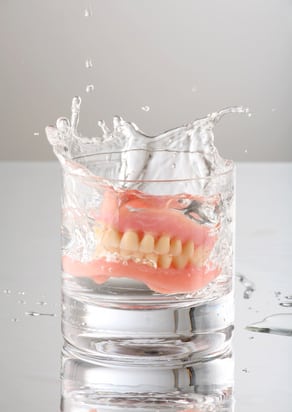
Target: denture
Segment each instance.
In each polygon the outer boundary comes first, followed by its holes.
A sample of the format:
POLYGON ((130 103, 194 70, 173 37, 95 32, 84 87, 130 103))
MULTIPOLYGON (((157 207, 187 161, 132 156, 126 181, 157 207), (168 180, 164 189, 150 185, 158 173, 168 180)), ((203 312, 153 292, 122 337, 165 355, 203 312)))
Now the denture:
POLYGON ((178 198, 167 196, 143 196, 137 191, 116 192, 111 190, 104 193, 102 204, 98 211, 92 211, 91 215, 95 221, 94 230, 96 241, 96 248, 91 262, 82 262, 75 260, 68 256, 63 256, 63 269, 70 274, 89 277, 98 283, 103 283, 111 277, 127 277, 141 281, 154 291, 162 293, 173 293, 190 292, 198 290, 214 279, 220 273, 220 269, 207 261, 216 241, 216 235, 207 227, 188 217, 182 213, 182 206, 178 198))

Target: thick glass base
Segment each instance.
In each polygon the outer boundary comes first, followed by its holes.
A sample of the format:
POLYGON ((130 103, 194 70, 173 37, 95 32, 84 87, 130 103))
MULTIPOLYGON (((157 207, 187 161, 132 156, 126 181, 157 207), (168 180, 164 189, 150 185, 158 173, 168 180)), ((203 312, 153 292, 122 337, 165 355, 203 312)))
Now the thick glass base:
POLYGON ((72 283, 63 281, 63 310, 62 323, 64 338, 77 351, 83 353, 82 357, 108 363, 127 362, 141 364, 161 365, 167 362, 172 365, 186 365, 194 361, 213 358, 225 353, 230 347, 233 328, 233 294, 229 292, 221 297, 214 297, 210 300, 194 298, 185 296, 159 295, 152 296, 145 290, 124 289, 124 293, 115 294, 115 289, 109 294, 88 293, 84 285, 82 289, 73 290, 71 286, 76 287, 76 282, 74 278, 72 283))
POLYGON ((187 366, 176 366, 166 363, 162 366, 153 367, 151 364, 138 366, 136 363, 120 365, 101 363, 94 358, 87 360, 82 359, 83 353, 78 351, 69 344, 65 344, 63 351, 62 386, 62 412, 89 412, 122 411, 126 412, 135 411, 142 412, 146 411, 209 412, 233 412, 233 362, 231 350, 216 358, 191 363, 187 366))

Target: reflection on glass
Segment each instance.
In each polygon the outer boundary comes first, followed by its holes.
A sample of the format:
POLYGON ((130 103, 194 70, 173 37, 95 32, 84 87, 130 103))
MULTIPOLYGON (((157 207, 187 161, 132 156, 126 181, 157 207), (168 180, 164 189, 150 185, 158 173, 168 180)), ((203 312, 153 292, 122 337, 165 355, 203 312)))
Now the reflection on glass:
POLYGON ((62 389, 61 412, 95 412, 118 411, 128 412, 132 411, 141 412, 147 411, 202 412, 233 412, 233 360, 231 352, 226 353, 220 357, 191 363, 187 365, 179 364, 175 366, 166 364, 155 367, 146 363, 134 364, 97 362, 94 356, 90 361, 82 359, 82 355, 80 351, 80 358, 75 357, 76 351, 66 344, 63 351, 62 364, 62 389))

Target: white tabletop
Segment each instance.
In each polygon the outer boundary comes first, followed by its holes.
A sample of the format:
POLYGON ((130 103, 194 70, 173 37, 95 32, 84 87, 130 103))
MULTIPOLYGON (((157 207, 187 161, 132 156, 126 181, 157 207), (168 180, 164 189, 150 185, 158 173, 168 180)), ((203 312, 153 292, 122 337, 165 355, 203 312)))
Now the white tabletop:
MULTIPOLYGON (((1 163, 0 168, 0 184, 1 202, 0 225, 1 230, 0 241, 1 270, 0 287, 1 329, 0 352, 0 410, 32 412, 36 411, 50 412, 59 410, 60 396, 59 372, 60 368, 60 353, 62 342, 60 330, 60 241, 59 237, 61 177, 58 163, 1 163), (28 311, 45 314, 40 316, 28 316, 28 311)), ((286 301, 285 296, 292 296, 292 243, 291 239, 292 219, 292 163, 244 163, 237 166, 237 219, 236 242, 236 270, 244 275, 255 284, 255 290, 250 299, 243 299, 244 286, 237 278, 236 285, 236 324, 234 344, 235 354, 235 374, 236 412, 276 412, 291 412, 292 398, 292 337, 247 331, 246 326, 275 313, 292 313, 292 308, 279 305, 286 301)))

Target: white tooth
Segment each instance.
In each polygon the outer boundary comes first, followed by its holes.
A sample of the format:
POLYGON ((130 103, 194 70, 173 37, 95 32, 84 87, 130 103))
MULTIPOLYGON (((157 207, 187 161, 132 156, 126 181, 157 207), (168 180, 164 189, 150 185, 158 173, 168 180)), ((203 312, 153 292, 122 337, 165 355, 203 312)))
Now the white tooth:
POLYGON ((172 238, 170 242, 170 249, 169 253, 174 256, 180 255, 182 251, 182 244, 180 239, 178 239, 172 238))
POLYGON ((209 250, 205 249, 204 246, 198 246, 195 250, 193 255, 190 259, 191 263, 199 267, 203 266, 209 254, 209 250))
POLYGON ((170 240, 169 236, 165 235, 163 235, 156 241, 155 246, 155 252, 162 255, 166 254, 169 252, 170 244, 170 240))
POLYGON ((103 237, 102 242, 105 248, 109 249, 114 248, 119 248, 120 246, 120 244, 121 236, 117 230, 113 228, 109 228, 105 233, 103 237))
POLYGON ((143 238, 140 244, 140 246, 139 250, 144 253, 152 253, 154 249, 154 239, 152 235, 146 233, 143 238))
POLYGON ((194 251, 194 245, 192 241, 188 241, 183 245, 183 249, 182 254, 188 258, 188 259, 193 255, 194 251))
POLYGON ((123 235, 120 244, 120 248, 124 250, 131 251, 138 251, 139 247, 139 238, 137 233, 133 231, 129 230, 130 231, 126 231, 123 235))
POLYGON ((171 266, 172 260, 172 256, 170 255, 164 254, 166 255, 160 255, 158 258, 158 267, 165 269, 167 269, 171 266))
POLYGON ((185 255, 181 255, 179 256, 174 256, 173 259, 173 263, 175 268, 178 269, 183 269, 186 265, 188 261, 188 259, 185 255))

